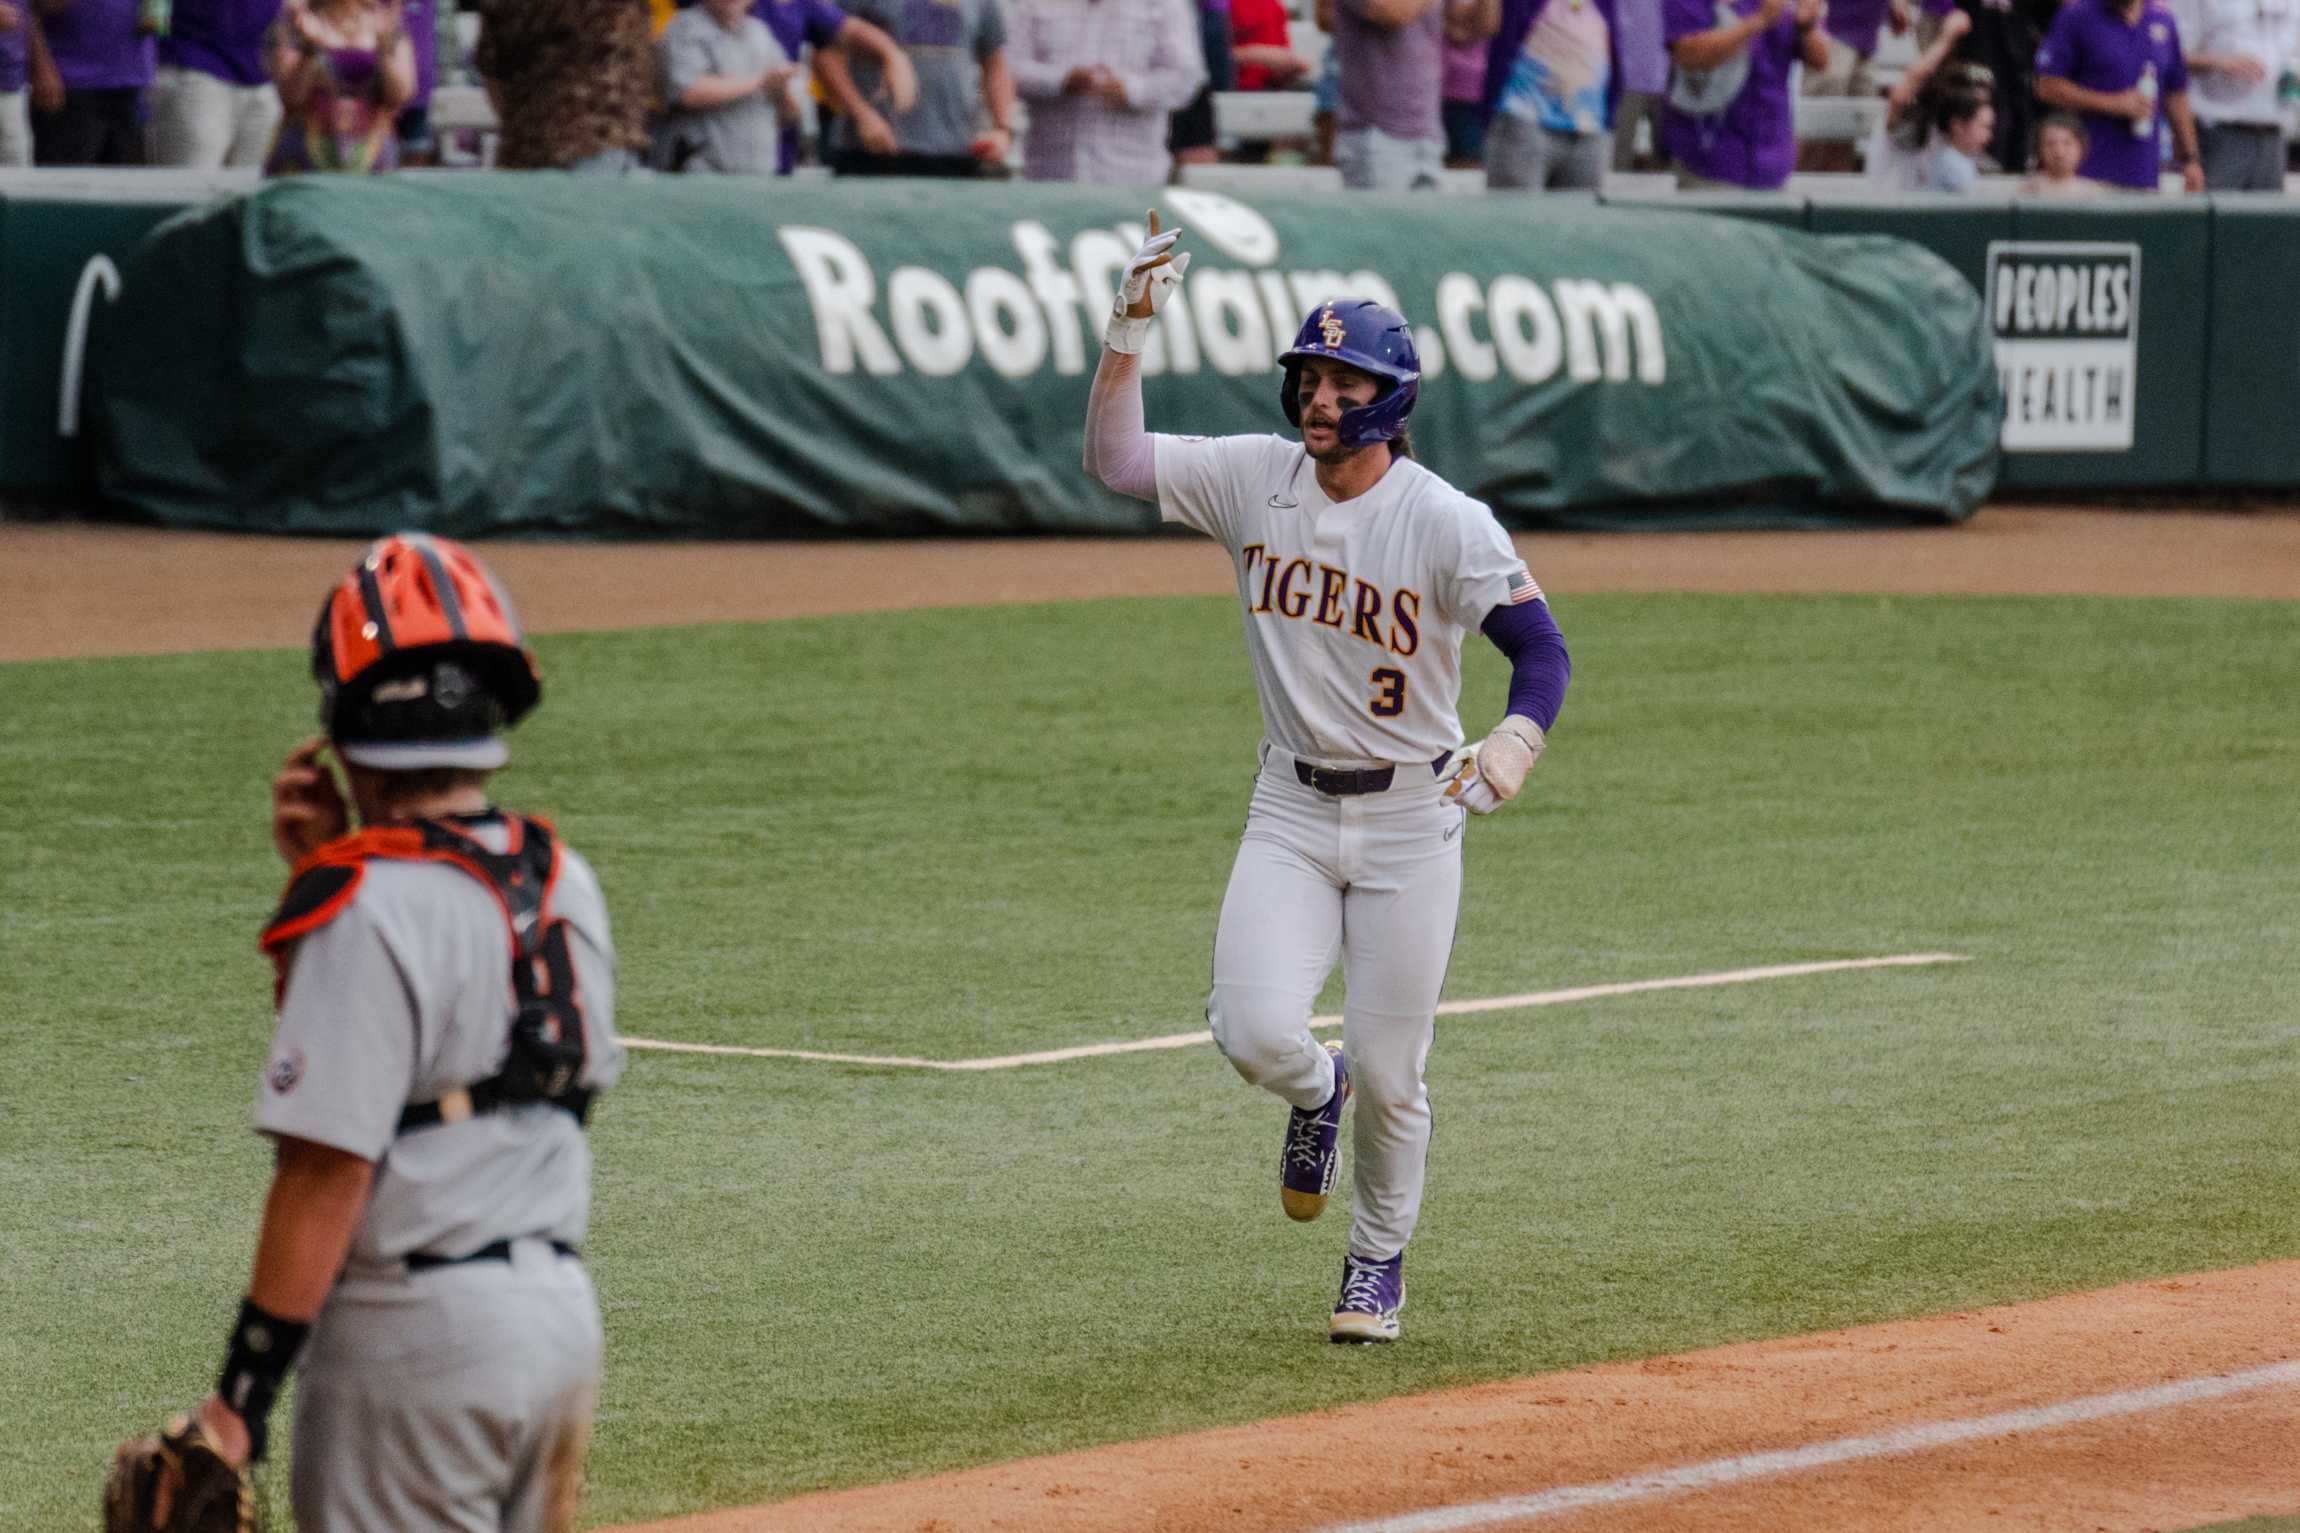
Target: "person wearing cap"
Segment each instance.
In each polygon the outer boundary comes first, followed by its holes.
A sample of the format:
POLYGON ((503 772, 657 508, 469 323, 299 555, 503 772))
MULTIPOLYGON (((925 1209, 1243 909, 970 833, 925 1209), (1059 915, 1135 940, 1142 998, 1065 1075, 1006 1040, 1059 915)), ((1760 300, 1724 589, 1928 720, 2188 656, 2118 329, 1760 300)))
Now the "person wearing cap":
POLYGON ((604 903, 592 868, 544 821, 494 806, 488 780, 510 755, 503 735, 539 702, 541 685, 507 594, 477 558, 449 540, 408 533, 381 540, 327 595, 311 645, 325 735, 296 748, 272 784, 272 837, 292 876, 261 943, 276 969, 277 1026, 256 1093, 254 1127, 274 1140, 276 1159, 252 1270, 216 1392, 195 1413, 199 1433, 234 1463, 263 1458, 273 1397, 299 1362, 291 1494, 298 1525, 341 1531, 458 1527, 558 1533, 572 1529, 601 1368, 600 1310, 579 1253, 590 1209, 589 1110, 625 1062, 613 1025, 615 960, 604 903))

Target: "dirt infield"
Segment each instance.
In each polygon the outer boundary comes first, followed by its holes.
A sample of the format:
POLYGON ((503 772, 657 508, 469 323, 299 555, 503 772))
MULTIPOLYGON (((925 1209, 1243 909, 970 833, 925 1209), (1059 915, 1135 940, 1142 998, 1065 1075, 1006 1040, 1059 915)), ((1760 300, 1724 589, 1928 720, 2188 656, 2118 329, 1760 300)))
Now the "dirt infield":
POLYGON ((1580 1370, 677 1520, 626 1533, 857 1533, 1054 1530, 1064 1533, 1308 1530, 1550 1493, 1518 1515, 1423 1526, 1729 1530, 2134 1530, 2187 1528, 2248 1515, 2299 1510, 2300 1381, 2288 1380, 2211 1399, 2155 1404, 2060 1426, 2023 1423, 1930 1451, 1921 1446, 1802 1469, 1792 1459, 1719 1469, 1719 1461, 2027 1410, 2044 1420, 2047 1407, 2290 1361, 2300 1350, 2300 1261, 2053 1298, 2040 1302, 1580 1370), (1657 1489, 1626 1480, 1684 1469, 1657 1489))
MULTIPOLYGON (((2300 1359, 2300 1261, 2049 1299, 2035 1304, 1626 1363, 683 1519, 647 1533, 752 1533, 763 1529, 1300 1530, 1527 1496, 1513 1520, 1420 1520, 1419 1527, 1559 1525, 1580 1529, 2184 1528, 2261 1513, 2300 1511, 2300 1380, 2130 1393, 2300 1359), (1842 1440, 1976 1420, 1951 1441, 1895 1437, 1881 1450, 1846 1453, 1842 1440), (2052 1409, 2105 1395, 2122 1403, 2081 1420, 2052 1409), (1834 1462, 1809 1464, 1795 1453, 1833 1443, 1834 1462)), ((1561 600, 1592 591, 1979 593, 2300 599, 2300 512, 2154 513, 1992 508, 1962 528, 1848 532, 1519 537, 1535 573, 1561 600)), ((965 604, 1229 593, 1228 564, 1203 541, 1053 539, 680 545, 491 544, 487 550, 538 632, 590 630, 965 604)), ((0 521, 0 661, 301 645, 322 592, 355 558, 359 544, 0 521)))
MULTIPOLYGON (((2156 513, 1991 508, 1963 527, 1795 533, 1527 534, 1518 539, 1539 579, 1562 600, 1586 591, 1970 593, 2300 598, 2300 512, 2156 513)), ((487 552, 538 633, 746 620, 903 608, 1120 596, 1219 595, 1234 588, 1225 560, 1201 538, 1043 539, 693 544, 493 543, 487 552)), ((321 593, 354 559, 361 544, 55 523, 0 523, 0 660, 296 645, 304 642, 321 593)))

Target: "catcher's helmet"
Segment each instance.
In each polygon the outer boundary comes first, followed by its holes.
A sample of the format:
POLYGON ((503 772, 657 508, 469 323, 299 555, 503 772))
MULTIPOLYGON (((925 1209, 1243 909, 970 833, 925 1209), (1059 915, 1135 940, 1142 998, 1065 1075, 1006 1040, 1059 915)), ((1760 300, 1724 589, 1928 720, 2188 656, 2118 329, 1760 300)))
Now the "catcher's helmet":
POLYGON ((1335 360, 1374 377, 1380 386, 1374 402, 1343 413, 1336 432, 1344 448, 1356 449, 1391 440, 1403 430, 1418 398, 1419 361, 1409 324, 1399 312, 1369 299, 1335 299, 1310 311, 1292 347, 1278 358, 1283 370, 1281 401, 1285 417, 1292 426, 1300 427, 1299 384, 1300 363, 1315 358, 1335 360))
POLYGON ((501 766, 509 754, 497 731, 516 723, 540 700, 540 679, 508 597, 478 558, 456 542, 417 532, 379 539, 324 601, 312 639, 312 669, 322 691, 321 722, 347 762, 380 769, 501 766))

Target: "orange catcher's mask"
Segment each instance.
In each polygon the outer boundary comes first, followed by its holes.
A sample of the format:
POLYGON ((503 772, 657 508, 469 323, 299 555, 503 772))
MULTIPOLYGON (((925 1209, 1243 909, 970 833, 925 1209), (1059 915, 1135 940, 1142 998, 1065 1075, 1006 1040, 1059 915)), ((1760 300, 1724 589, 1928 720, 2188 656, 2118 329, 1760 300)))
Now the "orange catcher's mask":
POLYGON ((454 541, 417 532, 381 538, 326 597, 312 640, 312 668, 322 692, 321 722, 346 762, 392 771, 436 767, 499 768, 509 756, 499 732, 518 722, 540 700, 540 678, 507 595, 479 558, 454 541))

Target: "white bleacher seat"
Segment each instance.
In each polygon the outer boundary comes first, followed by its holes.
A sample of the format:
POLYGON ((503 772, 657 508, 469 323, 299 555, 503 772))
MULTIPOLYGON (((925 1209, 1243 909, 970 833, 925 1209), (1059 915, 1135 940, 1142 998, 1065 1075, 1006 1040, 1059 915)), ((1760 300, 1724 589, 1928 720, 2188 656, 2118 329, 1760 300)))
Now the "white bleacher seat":
POLYGON ((1313 80, 1330 46, 1330 36, 1318 30, 1307 21, 1289 24, 1288 39, 1291 49, 1306 60, 1310 67, 1313 80))
POLYGON ((476 130, 483 132, 493 132, 500 126, 484 87, 443 84, 435 88, 431 106, 432 123, 438 131, 476 130))
POLYGON ((1871 61, 1873 68, 1880 71, 1890 69, 1897 71, 1903 70, 1914 61, 1920 51, 1916 45, 1914 29, 1896 36, 1888 27, 1881 31, 1875 53, 1871 61))
MULTIPOLYGON (((1179 184, 1194 189, 1216 191, 1246 199, 1258 195, 1332 195, 1344 191, 1339 171, 1329 166, 1195 163, 1178 166, 1179 184)), ((1603 187, 1610 196, 1643 198, 1676 194, 1675 176, 1664 173, 1608 173, 1603 187)), ((1439 191, 1445 195, 1485 195, 1485 172, 1477 169, 1443 171, 1439 191)), ((1552 196, 1568 197, 1576 194, 1559 193, 1552 196)), ((1858 182, 1858 176, 1841 179, 1858 182)))
POLYGON ((1329 166, 1192 163, 1178 166, 1180 185, 1244 197, 1260 194, 1336 194, 1343 190, 1339 171, 1329 166))
POLYGON ((1678 189, 1677 178, 1672 172, 1625 172, 1607 171, 1603 178, 1602 193, 1608 198, 1641 199, 1675 195, 1678 189))
POLYGON ((1309 137, 1313 132, 1314 95, 1307 91, 1216 92, 1213 100, 1217 138, 1221 142, 1309 137))
POLYGON ((1795 137, 1801 142, 1867 143, 1884 120, 1887 105, 1882 97, 1814 97, 1800 96, 1795 99, 1794 122, 1795 137))

